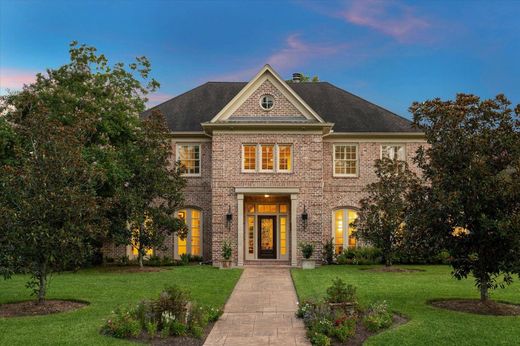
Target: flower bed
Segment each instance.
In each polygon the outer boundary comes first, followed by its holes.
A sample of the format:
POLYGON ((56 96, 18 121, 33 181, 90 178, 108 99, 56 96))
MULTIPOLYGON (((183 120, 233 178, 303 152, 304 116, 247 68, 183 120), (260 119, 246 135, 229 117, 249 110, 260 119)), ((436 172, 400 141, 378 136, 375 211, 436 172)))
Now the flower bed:
POLYGON ((297 317, 302 318, 307 329, 307 336, 313 345, 322 346, 327 346, 333 344, 356 344, 360 343, 372 334, 389 327, 394 323, 394 316, 389 310, 385 301, 372 303, 366 310, 362 310, 357 303, 355 287, 347 284, 339 278, 335 278, 333 284, 327 290, 327 294, 324 300, 316 302, 310 301, 306 301, 299 305, 297 313, 297 317))
POLYGON ((222 310, 211 307, 200 306, 192 300, 188 292, 175 286, 167 287, 156 300, 145 300, 130 308, 121 307, 115 310, 105 322, 101 330, 102 334, 120 338, 135 338, 151 340, 160 338, 187 337, 202 339, 205 334, 205 329, 209 323, 214 322, 220 317, 222 310))

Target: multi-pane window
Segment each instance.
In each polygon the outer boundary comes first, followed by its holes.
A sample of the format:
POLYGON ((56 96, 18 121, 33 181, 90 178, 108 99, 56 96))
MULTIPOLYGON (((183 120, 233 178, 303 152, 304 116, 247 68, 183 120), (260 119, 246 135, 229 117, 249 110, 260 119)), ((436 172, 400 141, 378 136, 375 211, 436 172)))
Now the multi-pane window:
POLYGON ((256 169, 256 159, 257 145, 244 145, 243 148, 243 170, 246 171, 255 171, 256 169))
POLYGON ((291 171, 292 157, 292 146, 290 145, 278 145, 278 171, 291 171))
POLYGON ((354 144, 334 144, 334 162, 333 160, 334 167, 334 176, 350 176, 352 177, 357 176, 358 170, 358 146, 354 144))
POLYGON ((280 255, 284 256, 287 252, 287 217, 285 216, 281 216, 280 219, 280 255))
POLYGON ((356 220, 357 216, 357 212, 353 210, 349 209, 339 209, 334 211, 334 226, 332 236, 334 239, 334 244, 335 254, 341 254, 346 246, 350 248, 356 247, 356 239, 353 235, 355 230, 352 226, 352 223, 356 220))
POLYGON ((399 160, 404 161, 405 159, 405 149, 404 145, 396 144, 391 144, 387 145, 382 145, 381 148, 381 158, 388 158, 394 160, 399 160))
POLYGON ((273 171, 274 169, 274 145, 262 145, 260 146, 261 150, 261 170, 264 171, 273 171))
POLYGON ((188 254, 200 256, 202 255, 202 229, 201 212, 196 209, 185 209, 178 211, 178 217, 183 220, 186 224, 188 228, 188 232, 187 236, 183 239, 177 235, 177 255, 179 256, 184 254, 188 254))
POLYGON ((184 175, 200 175, 201 170, 200 165, 200 144, 177 144, 177 158, 181 166, 181 170, 184 175))
POLYGON ((291 144, 244 144, 242 147, 242 172, 283 172, 288 173, 292 172, 293 167, 292 146, 291 144))
POLYGON ((273 107, 274 103, 273 97, 270 95, 263 95, 260 101, 261 107, 265 110, 269 110, 273 107))

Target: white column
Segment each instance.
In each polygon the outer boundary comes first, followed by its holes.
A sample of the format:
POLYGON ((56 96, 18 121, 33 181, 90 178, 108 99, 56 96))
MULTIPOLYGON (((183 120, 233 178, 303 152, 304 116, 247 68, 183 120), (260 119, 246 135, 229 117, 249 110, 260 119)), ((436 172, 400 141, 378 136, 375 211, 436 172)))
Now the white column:
POLYGON ((298 195, 296 194, 291 194, 291 266, 297 266, 297 201, 298 195))
POLYGON ((238 208, 238 216, 237 220, 238 224, 237 231, 237 255, 238 253, 237 266, 242 267, 244 264, 244 208, 244 194, 237 194, 238 208))

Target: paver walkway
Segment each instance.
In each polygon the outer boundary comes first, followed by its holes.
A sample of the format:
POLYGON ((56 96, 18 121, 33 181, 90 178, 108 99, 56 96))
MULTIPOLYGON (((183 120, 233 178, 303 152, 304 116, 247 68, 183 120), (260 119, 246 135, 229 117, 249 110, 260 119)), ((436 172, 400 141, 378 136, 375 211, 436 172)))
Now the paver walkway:
POLYGON ((240 345, 254 346, 259 345, 310 345, 305 336, 305 328, 302 321, 294 316, 297 309, 297 298, 289 270, 285 268, 245 268, 224 309, 224 313, 214 326, 204 345, 210 346, 219 345, 229 346, 240 345))

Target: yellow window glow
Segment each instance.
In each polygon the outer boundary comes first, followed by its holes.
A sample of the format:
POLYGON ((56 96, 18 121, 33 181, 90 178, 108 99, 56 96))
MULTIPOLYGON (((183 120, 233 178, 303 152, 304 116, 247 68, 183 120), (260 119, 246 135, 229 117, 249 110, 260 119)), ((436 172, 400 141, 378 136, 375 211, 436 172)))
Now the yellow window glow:
POLYGON ((286 217, 280 217, 280 251, 281 255, 286 255, 287 249, 287 238, 286 240, 287 232, 287 221, 286 217))
POLYGON ((336 254, 340 254, 343 250, 343 235, 344 225, 343 214, 343 210, 339 210, 335 211, 335 230, 334 234, 335 252, 336 254))
POLYGON ((256 145, 244 145, 243 148, 243 166, 244 170, 252 171, 256 170, 256 151, 257 149, 256 145))
POLYGON ((264 170, 273 170, 274 168, 274 145, 261 145, 261 169, 264 170))
POLYGON ((290 171, 292 167, 291 168, 292 156, 292 146, 290 145, 278 145, 278 170, 281 171, 290 171))

